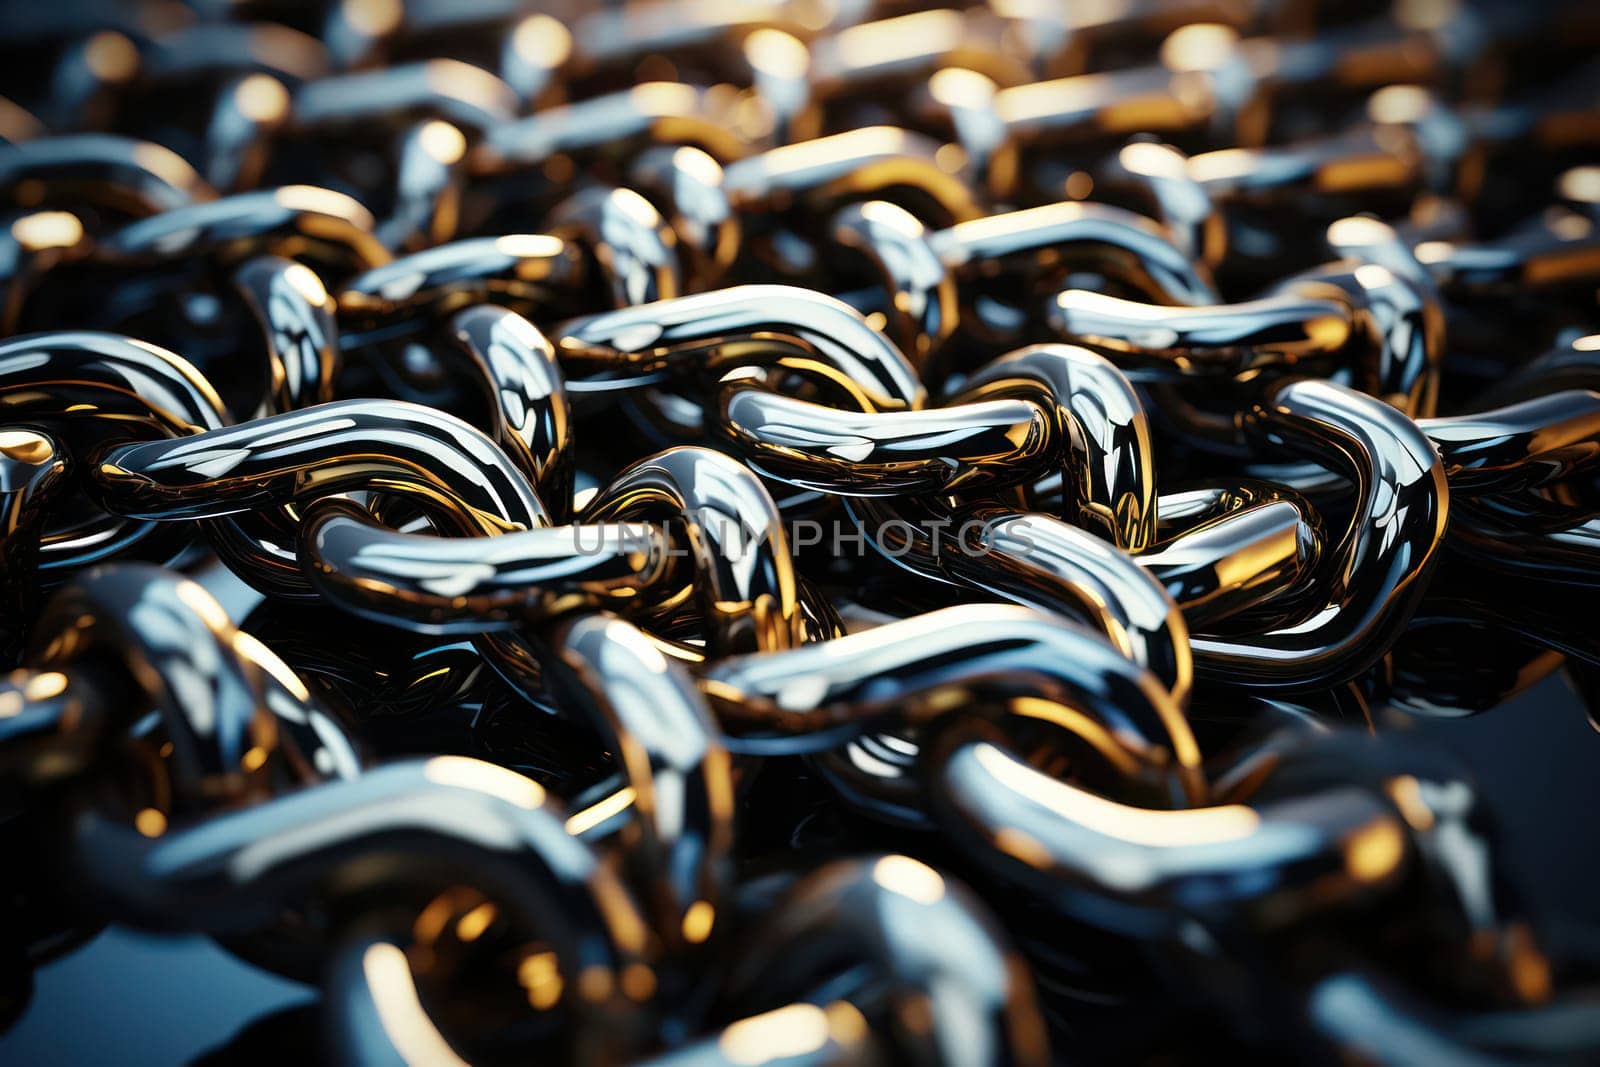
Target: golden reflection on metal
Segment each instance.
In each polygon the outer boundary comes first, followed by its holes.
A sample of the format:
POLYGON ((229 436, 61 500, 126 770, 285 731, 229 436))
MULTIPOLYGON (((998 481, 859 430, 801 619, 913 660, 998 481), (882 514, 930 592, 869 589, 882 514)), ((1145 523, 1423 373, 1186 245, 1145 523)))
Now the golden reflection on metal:
POLYGON ((682 923, 682 933, 685 941, 691 944, 703 943, 710 935, 715 921, 715 909, 708 901, 700 900, 695 902, 685 911, 682 923))
POLYGON ((1404 858, 1405 840, 1399 829, 1390 824, 1378 824, 1360 831, 1345 843, 1347 869, 1352 876, 1362 881, 1375 882, 1390 876, 1404 858))
POLYGON ((729 1062, 745 1067, 755 1067, 778 1059, 803 1056, 818 1051, 827 1043, 831 1027, 828 1015, 822 1008, 809 1004, 795 1004, 730 1024, 718 1040, 719 1049, 729 1062))
POLYGON ((62 248, 74 246, 83 238, 84 233, 81 221, 70 212, 58 211, 46 211, 22 216, 11 224, 11 235, 27 249, 34 251, 50 248, 62 248))
POLYGON ((1231 27, 1220 24, 1194 23, 1176 30, 1161 43, 1160 60, 1169 69, 1177 73, 1201 72, 1215 69, 1225 63, 1238 40, 1238 33, 1231 27))
POLYGON ((403 17, 403 6, 400 0, 342 0, 340 11, 343 18, 357 31, 372 37, 379 37, 389 33, 398 27, 403 17))
POLYGON ((1423 799, 1420 784, 1414 776, 1402 775, 1390 780, 1387 787, 1390 795, 1406 820, 1414 829, 1425 832, 1433 828, 1436 820, 1432 810, 1423 799))
POLYGON ((518 980, 526 991, 529 1004, 537 1011, 548 1011, 560 1001, 564 987, 555 953, 546 951, 533 954, 523 959, 517 968, 518 980))
POLYGON ((570 33, 562 22, 550 15, 536 14, 529 16, 518 23, 512 34, 511 43, 516 52, 530 62, 552 68, 559 67, 572 52, 572 41, 570 33))
POLYGON ((464 156, 467 145, 466 139, 459 129, 448 123, 438 120, 431 120, 422 126, 419 136, 422 145, 429 154, 440 163, 448 166, 457 162, 464 156))
POLYGON ((575 836, 580 836, 593 828, 623 812, 633 805, 636 797, 635 790, 631 787, 625 787, 569 817, 566 823, 567 831, 575 836))
POLYGON ((456 935, 462 942, 471 942, 478 939, 496 919, 498 912, 493 903, 485 902, 472 909, 458 920, 456 926, 456 935))
POLYGON ((1156 847, 1180 847, 1224 844, 1249 837, 1260 826, 1260 817, 1247 806, 1234 805, 1174 811, 1154 811, 1121 805, 1043 775, 1023 774, 1017 765, 1002 758, 998 750, 981 745, 975 758, 990 772, 1070 820, 1102 834, 1134 844, 1156 847))
POLYGON ((84 46, 84 60, 91 71, 99 78, 108 82, 123 81, 133 76, 137 69, 139 58, 137 50, 131 41, 123 34, 113 31, 103 31, 92 36, 84 46))
POLYGON ((809 66, 810 56, 804 45, 793 36, 780 30, 768 28, 754 30, 745 40, 744 49, 753 67, 781 76, 794 78, 803 77, 809 66))
POLYGON ((851 0, 654 0, 591 10, 339 0, 296 28, 147 3, 57 39, 62 12, 16 27, 40 119, 0 99, 0 328, 0 781, 30 824, 70 826, 57 858, 82 881, 58 930, 19 882, 19 973, 103 922, 208 933, 250 961, 300 977, 320 971, 338 1057, 446 1065, 522 1051, 466 1026, 497 1017, 584 1062, 1050 1062, 1045 1013, 1090 1058, 1171 1058, 1163 1035, 1203 1016, 1250 1058, 1593 1058, 1593 1036, 1553 1024, 1581 1003, 1512 902, 1472 789, 1392 739, 1377 711, 1467 715, 1561 668, 1588 697, 1600 689, 1600 644, 1580 626, 1600 556, 1591 480, 1600 445, 1600 334, 1585 334, 1600 273, 1600 179, 1588 73, 1547 87, 1526 56, 1565 69, 1595 34, 1583 20, 1420 0, 1332 21, 1288 3, 1000 0, 963 9, 851 0), (859 822, 947 862, 880 854, 787 875, 795 859, 857 848, 859 822), (874 564, 790 536, 800 518, 859 532, 874 564), (270 599, 242 623, 211 569, 219 561, 270 599), (1079 1020, 1111 1001, 1162 1008, 1141 1032, 1079 1020), (396 758, 379 721, 403 707, 406 750, 477 754, 396 758), (595 554, 574 549, 585 533, 631 539, 595 554), (1102 989, 1101 946, 1131 947, 1102 989), (937 522, 961 528, 942 556, 928 534, 937 522))
POLYGON ((265 124, 278 121, 288 113, 290 102, 289 93, 277 79, 265 74, 254 74, 242 80, 234 91, 239 112, 252 121, 265 124))

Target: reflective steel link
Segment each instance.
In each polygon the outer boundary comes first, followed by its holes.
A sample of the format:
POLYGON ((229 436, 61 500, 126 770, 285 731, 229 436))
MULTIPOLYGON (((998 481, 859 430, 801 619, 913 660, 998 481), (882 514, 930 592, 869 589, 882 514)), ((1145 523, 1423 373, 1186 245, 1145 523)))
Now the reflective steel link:
MULTIPOLYGON (((998 0, 945 8, 885 0, 554 2, 507 0, 20 0, 0 6, 0 819, 4 839, 0 1030, 26 1014, 36 973, 107 927, 205 935, 243 961, 315 988, 315 1055, 333 1063, 698 1065, 1600 1062, 1600 945, 1549 935, 1507 878, 1512 855, 1465 766, 1405 723, 1487 712, 1560 670, 1600 710, 1600 13, 1593 5, 1421 0, 998 0)), ((290 1021, 270 1015, 229 1046, 239 1056, 290 1021)))

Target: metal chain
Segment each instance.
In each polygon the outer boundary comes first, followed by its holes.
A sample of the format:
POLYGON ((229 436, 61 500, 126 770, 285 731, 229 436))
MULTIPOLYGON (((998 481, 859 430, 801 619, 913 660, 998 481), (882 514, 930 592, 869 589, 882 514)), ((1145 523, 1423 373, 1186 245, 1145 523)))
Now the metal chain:
POLYGON ((1465 769, 1387 724, 1487 710, 1563 666, 1594 694, 1600 632, 1582 622, 1600 570, 1600 334, 1598 21, 1582 5, 1016 2, 921 10, 891 0, 537 5, 381 0, 10 7, 0 108, 0 644, 0 778, 13 850, 6 990, 107 922, 208 934, 247 961, 319 985, 331 1057, 357 1063, 986 1064, 1264 1057, 1390 1063, 1600 1059, 1589 963, 1538 940, 1465 769))

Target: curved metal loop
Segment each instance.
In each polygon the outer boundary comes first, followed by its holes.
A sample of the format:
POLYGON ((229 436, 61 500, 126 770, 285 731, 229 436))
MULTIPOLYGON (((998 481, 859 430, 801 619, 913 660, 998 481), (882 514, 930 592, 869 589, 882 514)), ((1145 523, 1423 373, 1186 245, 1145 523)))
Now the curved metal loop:
MULTIPOLYGON (((453 416, 413 404, 358 400, 333 403, 176 440, 149 452, 129 445, 103 455, 91 476, 110 505, 120 513, 167 521, 198 518, 214 519, 263 509, 302 505, 343 492, 371 491, 407 497, 446 532, 469 536, 493 535, 548 526, 550 521, 532 486, 488 438, 453 416)), ((230 564, 248 581, 271 588, 308 563, 281 544, 262 543, 243 533, 228 549, 230 564)), ((518 635, 483 633, 476 639, 493 665, 518 691, 530 696, 538 691, 538 662, 518 635)), ((362 557, 362 548, 372 539, 359 536, 341 541, 357 558, 341 562, 349 574, 370 566, 378 576, 390 566, 379 550, 362 557)), ((416 602, 404 612, 426 614, 432 606, 412 575, 400 576, 416 602)), ((352 606, 360 610, 367 601, 335 575, 324 588, 353 594, 352 606)), ((492 584, 498 572, 478 567, 470 579, 492 584)))
POLYGON ((1049 1044, 1032 985, 997 924, 967 887, 910 856, 892 854, 833 862, 814 871, 792 887, 751 937, 727 980, 726 998, 741 1005, 804 998, 836 972, 866 969, 862 982, 887 984, 876 1011, 886 1017, 873 1028, 913 1062, 1040 1065, 1050 1062, 1049 1044), (919 1014, 908 1003, 926 1003, 932 1010, 927 1026, 912 1024, 919 1014))
POLYGON ((108 134, 66 134, 34 138, 0 148, 0 198, 13 203, 30 188, 48 190, 52 198, 29 207, 70 210, 80 205, 101 208, 120 218, 141 219, 215 197, 213 192, 185 159, 168 149, 150 142, 108 134))
POLYGON ((302 264, 271 254, 247 260, 234 274, 234 283, 253 313, 264 335, 268 369, 268 389, 251 417, 306 407, 333 399, 333 385, 341 363, 334 301, 319 278, 302 264))
POLYGON ((1140 553, 1152 544, 1158 512, 1150 432, 1141 402, 1126 377, 1106 359, 1081 347, 1054 344, 1025 347, 984 365, 963 382, 961 393, 947 402, 957 406, 989 398, 1010 397, 1039 403, 1050 414, 1053 432, 1060 442, 1065 508, 1075 522, 1129 552, 1140 553))
POLYGON ((12 413, 26 413, 31 417, 57 417, 68 413, 83 419, 102 412, 106 418, 140 416, 169 433, 186 434, 198 429, 216 429, 228 422, 227 413, 211 384, 180 356, 151 344, 114 334, 92 331, 54 331, 29 334, 0 340, 0 393, 9 394, 5 408, 12 413))
POLYGON ((363 617, 430 633, 476 634, 519 629, 527 624, 584 606, 623 609, 671 574, 672 543, 661 528, 645 523, 596 522, 510 531, 494 537, 445 537, 392 531, 361 505, 339 497, 323 497, 303 509, 298 556, 313 588, 329 601, 363 617))
POLYGON ((569 242, 546 234, 510 234, 501 236, 467 238, 404 256, 355 276, 336 291, 341 321, 353 333, 346 345, 356 345, 368 335, 387 336, 396 329, 421 328, 430 319, 483 302, 501 304, 518 311, 550 306, 560 298, 580 291, 587 278, 581 251, 569 242))
POLYGON ((176 439, 121 446, 103 454, 91 475, 106 500, 123 515, 160 520, 211 518, 353 491, 376 490, 412 495, 431 515, 464 533, 491 534, 549 526, 548 516, 533 489, 492 441, 456 417, 434 409, 397 401, 347 400, 271 416, 176 439))
POLYGON ((1192 680, 1188 627, 1175 601, 1147 567, 1083 530, 1048 516, 980 505, 957 512, 954 518, 977 524, 978 531, 962 551, 945 555, 945 570, 967 585, 1000 595, 1013 602, 1084 617, 1129 659, 1156 674, 1180 709, 1187 708, 1192 680))
POLYGON ((1416 254, 1442 290, 1457 297, 1490 296, 1518 291, 1580 287, 1593 281, 1600 270, 1600 241, 1591 222, 1577 213, 1556 211, 1548 217, 1533 218, 1495 241, 1479 243, 1428 241, 1417 247, 1416 254))
MULTIPOLYGON (((122 564, 91 571, 64 587, 49 602, 33 627, 28 663, 38 670, 68 672, 105 659, 142 691, 143 705, 160 711, 166 740, 172 745, 171 775, 176 811, 159 813, 162 817, 214 810, 219 804, 262 800, 293 786, 356 776, 364 760, 345 730, 278 657, 253 637, 236 629, 216 600, 197 583, 166 570, 142 564, 122 564)), ((58 741, 66 747, 77 743, 65 721, 58 741)), ((121 711, 122 724, 131 726, 134 708, 121 711)))
POLYGON ((88 812, 78 819, 77 861, 88 883, 125 922, 156 929, 200 929, 215 934, 251 933, 314 893, 350 899, 386 888, 405 896, 428 884, 438 888, 465 879, 506 910, 508 922, 542 937, 556 957, 558 974, 571 977, 559 999, 596 1055, 608 1058, 632 1040, 634 1014, 621 976, 653 953, 649 929, 620 879, 565 828, 565 814, 537 783, 503 767, 457 755, 389 763, 347 781, 331 782, 149 838, 88 812), (374 860, 394 857, 398 845, 409 859, 398 864, 374 860))
POLYGON ((556 236, 577 238, 589 248, 607 282, 611 303, 619 308, 679 297, 684 287, 675 234, 654 206, 639 193, 629 188, 593 188, 579 192, 558 206, 549 219, 549 227, 556 236))
MULTIPOLYGON (((1020 604, 1080 620, 1136 665, 1152 671, 1181 713, 1187 710, 1193 673, 1187 626, 1171 596, 1139 564, 1092 535, 1044 514, 1011 512, 995 506, 976 505, 932 517, 901 507, 880 523, 874 542, 892 561, 928 579, 952 582, 1020 604), (931 538, 919 534, 923 528, 935 531, 931 538), (938 533, 943 528, 953 532, 947 539, 938 533)), ((843 753, 826 753, 819 761, 847 798, 881 817, 921 823, 920 797, 909 793, 904 777, 916 760, 921 746, 915 735, 885 734, 854 740, 843 753)), ((1179 771, 1185 791, 1192 797, 1204 796, 1204 777, 1187 769, 1179 771)))
POLYGON ((955 730, 940 739, 932 758, 931 794, 941 827, 972 845, 981 862, 1000 877, 1048 896, 1056 908, 1091 926, 1147 937, 1157 933, 1176 935, 1184 925, 1208 916, 1250 914, 1254 923, 1268 927, 1292 921, 1332 901, 1369 898, 1393 886, 1413 860, 1405 825, 1386 798, 1356 787, 1330 788, 1309 797, 1257 804, 1234 803, 1176 811, 1151 810, 1116 802, 1033 769, 1003 743, 982 734, 955 730))
POLYGON ((273 21, 242 23, 198 23, 160 27, 141 48, 142 74, 158 84, 188 83, 208 75, 243 70, 265 73, 284 82, 297 83, 328 73, 328 54, 323 42, 310 35, 273 21))
POLYGON ((1352 332, 1349 307, 1338 299, 1282 293, 1233 304, 1214 303, 1196 307, 1172 307, 1130 300, 1089 290, 1071 289, 1058 293, 1049 311, 1050 325, 1064 337, 1111 353, 1122 370, 1133 380, 1154 381, 1187 376, 1232 377, 1269 368, 1290 368, 1332 357, 1346 345, 1352 332))
POLYGON ((1592 464, 1600 453, 1600 392, 1572 389, 1469 415, 1418 420, 1418 424, 1441 454, 1452 492, 1462 496, 1526 491, 1560 480, 1592 464))
POLYGON ((465 1067, 469 1062, 443 1033, 420 997, 413 961, 407 956, 405 939, 364 931, 347 936, 334 952, 328 968, 326 1001, 323 1007, 328 1042, 342 1062, 401 1063, 425 1060, 449 1067, 465 1067))
POLYGON ((724 187, 734 210, 747 219, 795 204, 816 208, 848 200, 902 200, 939 226, 977 219, 980 209, 966 185, 937 162, 938 144, 930 138, 893 126, 867 126, 812 140, 781 146, 728 163, 724 172, 724 187))
POLYGON ((1163 683, 1180 709, 1186 708, 1193 675, 1187 626, 1173 598, 1150 569, 1090 533, 1042 513, 1014 511, 994 504, 978 503, 940 510, 910 506, 880 507, 868 500, 858 511, 876 525, 873 545, 896 564, 924 578, 966 586, 1020 604, 1079 619, 1137 665, 1153 672, 1163 683))
POLYGON ((710 665, 701 676, 701 686, 729 729, 803 737, 809 749, 830 748, 876 724, 922 725, 963 706, 974 711, 985 704, 1058 725, 1112 771, 1111 782, 1167 783, 1172 795, 1205 796, 1197 745, 1179 706, 1159 681, 1096 635, 1053 614, 1008 605, 972 605, 947 609, 777 654, 729 658, 710 665))
MULTIPOLYGON (((187 435, 198 429, 216 429, 232 421, 209 382, 190 364, 163 348, 114 334, 85 331, 34 333, 0 341, 0 406, 8 420, 41 419, 69 428, 97 428, 114 436, 187 435)), ((40 546, 40 567, 67 571, 130 550, 158 533, 152 524, 128 522, 125 517, 103 514, 47 532, 40 546)))
POLYGON ((1163 225, 1176 246, 1192 259, 1215 271, 1223 262, 1227 251, 1227 221, 1199 182, 1189 172, 1187 155, 1171 145, 1151 140, 1133 140, 1096 168, 1096 186, 1131 196, 1144 211, 1163 225))
POLYGON ((381 266, 393 258, 373 232, 376 224, 371 214, 356 199, 335 190, 309 185, 286 185, 274 189, 244 192, 201 203, 176 206, 118 229, 96 242, 95 259, 125 269, 186 261, 201 256, 235 264, 262 252, 304 260, 336 277, 381 266))
POLYGON ((1436 404, 1444 325, 1433 284, 1391 229, 1374 220, 1354 217, 1337 221, 1327 230, 1331 246, 1356 257, 1279 282, 1257 301, 1186 309, 1170 309, 1075 289, 1060 293, 1051 312, 1051 323, 1065 335, 1116 353, 1131 374, 1155 380, 1170 376, 1205 375, 1237 376, 1270 368, 1303 368, 1341 356, 1348 362, 1342 375, 1358 388, 1414 415, 1430 415, 1436 404))
POLYGON ((1223 204, 1272 202, 1295 198, 1317 189, 1336 189, 1342 192, 1374 194, 1412 189, 1418 182, 1421 168, 1417 152, 1396 149, 1391 134, 1402 131, 1359 128, 1324 137, 1304 140, 1288 146, 1240 147, 1202 153, 1190 158, 1188 171, 1213 201, 1223 204))
POLYGON ((1444 354, 1444 320, 1431 285, 1420 284, 1376 262, 1358 265, 1338 264, 1284 282, 1280 289, 1313 297, 1331 295, 1350 304, 1352 334, 1363 341, 1350 367, 1350 384, 1414 417, 1432 416, 1437 404, 1439 366, 1444 354))
POLYGON ((945 408, 881 412, 851 412, 778 394, 768 384, 762 367, 746 367, 729 373, 721 382, 715 408, 721 435, 763 473, 795 486, 843 496, 899 497, 906 494, 936 494, 978 491, 1013 484, 1041 475, 1056 449, 1047 409, 1027 399, 974 400, 945 408))
POLYGON ((498 77, 479 67, 453 59, 432 59, 374 70, 350 71, 308 81, 294 92, 292 107, 294 129, 299 133, 347 133, 368 124, 391 126, 406 123, 422 114, 477 133, 504 124, 513 118, 517 109, 515 94, 498 77))
POLYGON ((884 331, 920 370, 926 371, 933 359, 956 332, 961 318, 956 284, 932 244, 930 231, 905 208, 885 200, 872 200, 847 205, 831 216, 830 241, 861 256, 876 274, 886 300, 873 309, 886 317, 884 331))
MULTIPOLYGON (((1320 515, 1300 502, 1269 497, 1203 520, 1155 544, 1135 560, 1163 585, 1180 608, 1191 631, 1205 632, 1210 626, 1247 610, 1285 605, 1292 608, 1317 571, 1325 548, 1320 515)), ((1172 507, 1184 494, 1163 495, 1163 507, 1172 507)))
POLYGON ((579 74, 617 73, 633 69, 634 65, 666 50, 682 57, 686 63, 714 64, 721 73, 735 73, 741 67, 737 47, 746 36, 765 30, 806 34, 805 24, 783 5, 706 6, 673 0, 638 13, 606 9, 590 10, 575 21, 573 66, 579 74))
POLYGON ((567 521, 572 508, 574 466, 570 410, 563 377, 552 346, 540 330, 521 316, 503 308, 482 305, 465 309, 450 318, 449 327, 458 345, 466 350, 490 398, 491 436, 535 486, 555 522, 567 521))
POLYGON ((620 618, 593 614, 561 625, 552 633, 552 685, 585 711, 619 757, 628 784, 569 819, 568 832, 594 836, 622 812, 632 812, 623 840, 637 839, 638 873, 664 944, 681 948, 705 944, 724 932, 717 922, 728 888, 733 837, 734 784, 732 763, 706 702, 685 670, 663 655, 643 632, 620 618))
POLYGON ((555 330, 557 354, 566 368, 632 376, 659 370, 678 370, 716 376, 741 366, 812 360, 845 376, 881 411, 920 406, 926 396, 913 367, 891 341, 872 329, 859 313, 837 299, 796 286, 746 285, 584 317, 564 323, 555 330))
POLYGON ((796 576, 787 531, 776 504, 759 479, 749 469, 723 455, 703 448, 676 447, 638 461, 619 473, 579 514, 582 522, 659 521, 683 524, 693 559, 692 584, 705 630, 706 653, 713 657, 787 649, 801 643, 804 633, 796 576))
MULTIPOLYGON (((1006 31, 1012 24, 981 7, 968 10, 936 9, 867 20, 845 26, 813 43, 812 91, 817 107, 845 109, 855 100, 902 96, 932 81, 945 69, 967 70, 1008 87, 1030 80, 1027 66, 1019 51, 1024 42, 1007 39, 1006 31)), ((825 115, 807 115, 810 122, 819 122, 825 115)))
POLYGON ((461 129, 446 120, 436 118, 423 120, 400 135, 396 151, 394 203, 388 217, 378 227, 378 237, 387 248, 414 252, 449 240, 456 236, 460 215, 468 141, 461 129))
POLYGON ((994 105, 1010 136, 1025 148, 1090 140, 1105 137, 1121 140, 1140 132, 1171 136, 1203 126, 1213 116, 1214 100, 1209 93, 1191 91, 1195 80, 1178 77, 1162 65, 1069 76, 1005 88, 996 94, 994 105))
POLYGON ((558 156, 586 155, 602 148, 622 151, 647 144, 664 143, 699 147, 724 165, 747 154, 750 149, 719 105, 721 99, 710 91, 681 83, 645 81, 630 88, 551 108, 518 120, 492 126, 470 158, 473 172, 484 175, 506 174, 537 167, 558 156))
POLYGON ((1212 304, 1219 299, 1207 271, 1175 246, 1157 224, 1128 210, 1095 203, 1063 202, 976 219, 937 233, 931 239, 945 264, 965 283, 1000 275, 1021 275, 1024 285, 1036 284, 1071 270, 1096 271, 1148 299, 1165 304, 1185 306, 1212 304))
POLYGON ((1245 420, 1247 433, 1264 445, 1290 448, 1317 463, 1337 463, 1355 487, 1357 499, 1350 526, 1324 558, 1318 604, 1302 623, 1255 636, 1226 637, 1196 634, 1192 642, 1200 674, 1216 674, 1245 686, 1274 685, 1289 691, 1326 687, 1356 676, 1378 659, 1416 606, 1445 530, 1449 496, 1443 462, 1417 426, 1385 404, 1333 383, 1303 380, 1281 386, 1245 420))
POLYGON ((59 445, 50 435, 24 428, 0 429, 0 599, 5 614, 0 626, 0 653, 9 664, 18 650, 16 645, 35 613, 39 581, 35 570, 49 512, 57 502, 65 485, 69 467, 59 445))
MULTIPOLYGON (((674 232, 687 277, 701 290, 714 288, 733 264, 741 246, 741 225, 729 202, 721 164, 703 149, 689 145, 659 145, 645 149, 634 157, 627 171, 626 184, 638 190, 656 204, 674 232)), ((618 303, 639 303, 633 300, 618 303)))

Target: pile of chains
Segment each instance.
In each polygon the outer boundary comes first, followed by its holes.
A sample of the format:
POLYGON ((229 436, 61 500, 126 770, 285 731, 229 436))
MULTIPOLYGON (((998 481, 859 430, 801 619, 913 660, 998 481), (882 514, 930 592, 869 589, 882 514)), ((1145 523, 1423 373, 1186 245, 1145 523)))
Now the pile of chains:
POLYGON ((1600 959, 1545 940, 1504 876, 1503 848, 1464 768, 1406 733, 1405 718, 1484 712, 1557 670, 1600 697, 1600 492, 1600 233, 1600 22, 1591 6, 1236 0, 1029 2, 920 10, 887 0, 538 6, 507 0, 142 0, 8 5, 0 51, 0 597, 0 792, 8 851, 0 1017, 24 1011, 34 970, 110 924, 207 934, 248 962, 316 985, 329 1058, 364 1063, 958 1064, 1206 1060, 1221 1053, 1391 1063, 1600 1059, 1600 959))

